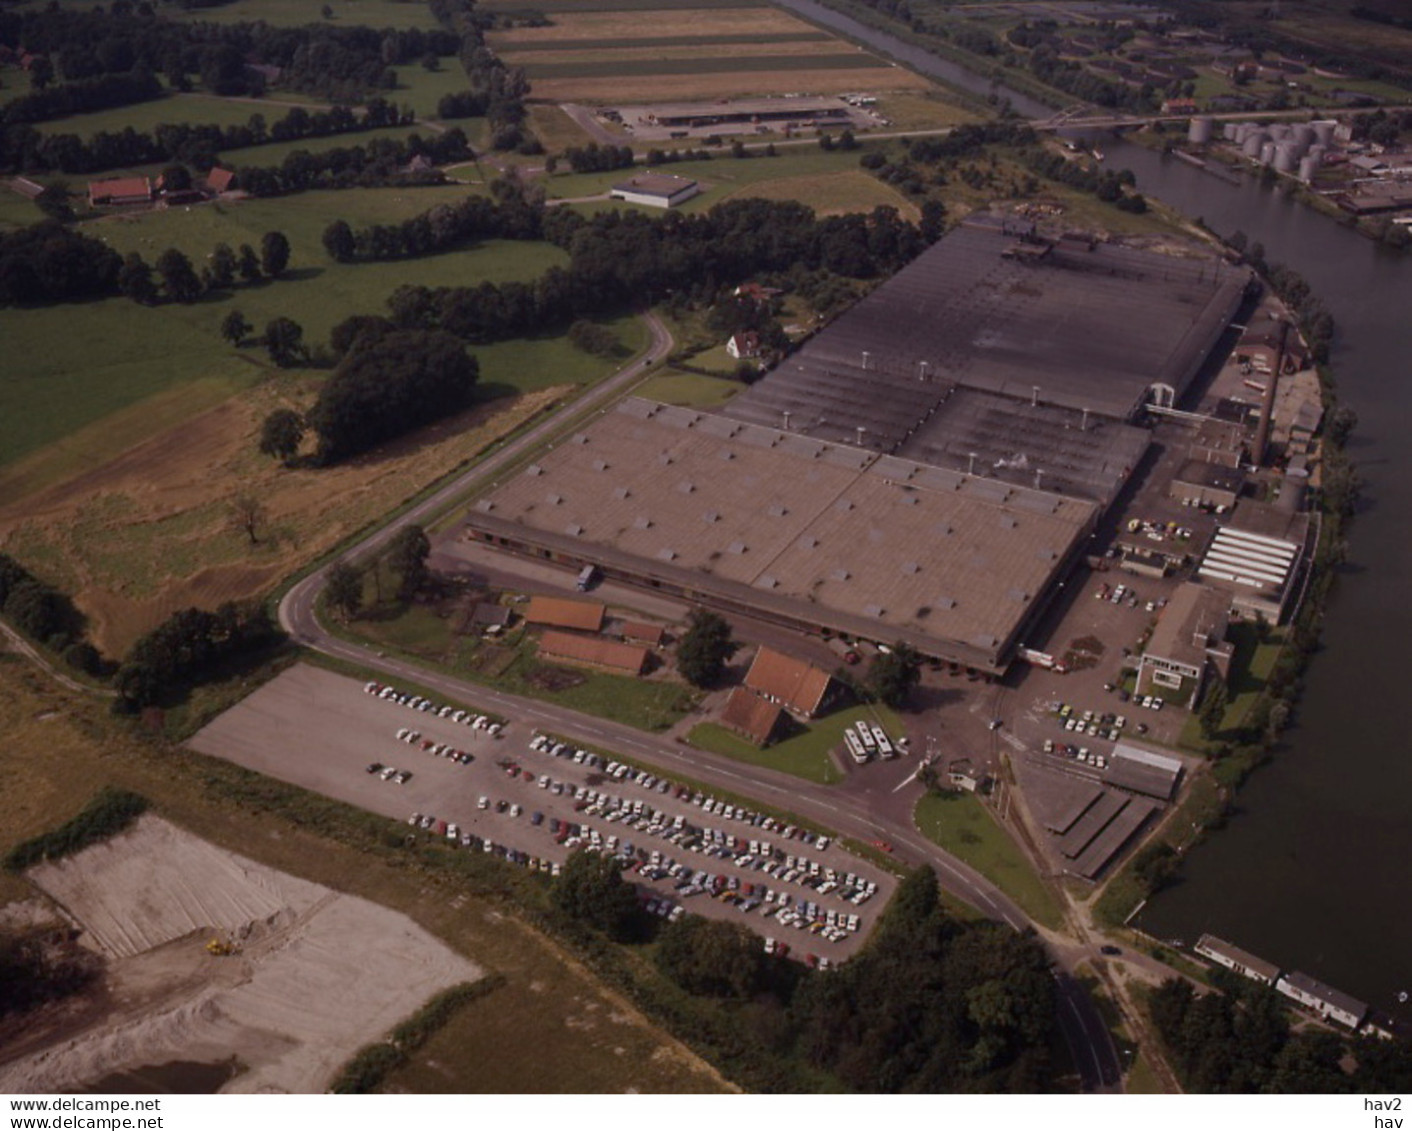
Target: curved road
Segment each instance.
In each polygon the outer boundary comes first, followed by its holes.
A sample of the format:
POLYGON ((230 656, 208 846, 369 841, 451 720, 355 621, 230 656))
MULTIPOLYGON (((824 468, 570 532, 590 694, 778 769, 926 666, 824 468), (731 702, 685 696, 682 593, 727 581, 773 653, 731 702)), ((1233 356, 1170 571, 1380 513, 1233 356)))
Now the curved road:
MULTIPOLYGON (((930 863, 945 889, 992 918, 1021 931, 1032 925, 1022 911, 984 877, 922 837, 914 828, 870 811, 867 800, 764 768, 745 770, 733 760, 668 742, 629 727, 555 705, 456 679, 331 635, 317 619, 315 605, 331 560, 295 584, 279 603, 279 623, 299 644, 392 677, 399 677, 584 744, 605 747, 667 770, 782 808, 861 841, 887 840, 910 863, 930 863)), ((1087 948, 1059 947, 1049 944, 1056 959, 1061 1026, 1087 1090, 1119 1090, 1122 1072, 1109 1034, 1086 992, 1068 970, 1092 952, 1087 948)), ((353 561, 384 545, 399 529, 434 513, 538 444, 563 425, 557 412, 345 552, 338 560, 353 561)), ((646 314, 653 341, 645 355, 571 404, 571 413, 604 405, 669 349, 673 340, 659 318, 646 314)))

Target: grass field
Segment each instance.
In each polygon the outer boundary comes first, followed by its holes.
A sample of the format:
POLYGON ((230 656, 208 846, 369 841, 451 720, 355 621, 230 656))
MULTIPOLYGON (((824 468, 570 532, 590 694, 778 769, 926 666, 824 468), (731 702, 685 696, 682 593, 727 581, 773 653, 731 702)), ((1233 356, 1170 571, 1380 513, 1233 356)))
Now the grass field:
MULTIPOLYGON (((222 126, 245 125, 253 114, 261 114, 269 124, 285 116, 292 107, 288 105, 251 100, 226 99, 207 95, 178 93, 165 98, 36 124, 34 128, 43 134, 75 134, 86 139, 100 132, 119 132, 128 127, 140 132, 151 133, 159 124, 218 125, 222 126)), ((325 105, 314 100, 295 100, 312 109, 325 105)))
MULTIPOLYGON (((844 747, 843 732, 859 719, 878 722, 894 736, 903 733, 903 727, 895 715, 885 707, 860 705, 836 712, 822 719, 811 721, 801 732, 762 750, 719 724, 706 722, 692 728, 687 740, 693 745, 752 765, 776 769, 819 784, 834 784, 845 777, 830 752, 844 747)), ((848 757, 845 750, 839 757, 848 757)))
MULTIPOLYGON (((527 107, 530 126, 548 153, 555 153, 574 146, 583 146, 595 140, 558 106, 542 104, 531 104, 527 107)), ((536 160, 542 164, 542 157, 536 160)))
POLYGON ((637 395, 664 403, 689 407, 716 407, 723 404, 745 388, 739 382, 669 369, 649 378, 634 390, 637 395))
POLYGON ((549 26, 514 28, 490 32, 489 43, 504 56, 553 44, 584 42, 620 46, 632 44, 646 48, 664 45, 667 40, 688 40, 692 42, 765 42, 778 36, 833 38, 829 34, 777 8, 748 3, 739 7, 726 4, 673 9, 658 5, 662 13, 649 20, 625 3, 616 9, 602 10, 576 3, 559 5, 549 26))
POLYGON ((1014 900, 1030 918, 1052 929, 1059 929, 1064 921, 1058 897, 1036 873, 1023 854, 974 794, 928 794, 919 801, 914 816, 918 829, 931 840, 977 870, 1014 900))
POLYGON ((533 60, 525 66, 531 80, 571 79, 595 79, 624 77, 745 74, 732 80, 750 86, 750 72, 845 70, 872 70, 877 65, 872 57, 861 54, 847 53, 780 54, 758 55, 745 53, 726 56, 714 56, 689 53, 674 57, 661 50, 650 59, 640 57, 634 58, 604 59, 597 53, 584 53, 585 57, 579 60, 559 62, 533 60))
MULTIPOLYGON (((400 846, 404 827, 183 750, 149 745, 108 715, 103 703, 69 696, 13 658, 0 657, 0 729, 7 737, 6 773, 10 799, 0 816, 0 852, 73 816, 102 785, 115 785, 147 796, 158 813, 212 842, 256 861, 403 912, 452 948, 505 979, 489 996, 466 1007, 388 1083, 390 1088, 430 1092, 717 1092, 727 1087, 715 1072, 652 1024, 550 939, 529 927, 498 891, 527 890, 529 899, 542 899, 542 884, 520 868, 437 848, 411 852, 400 846)), ((0 904, 31 898, 35 892, 23 878, 0 872, 0 904)))
POLYGON ((332 0, 333 20, 325 21, 321 14, 325 0, 237 0, 231 3, 185 11, 176 6, 171 9, 170 17, 225 23, 263 21, 276 27, 293 27, 313 23, 326 23, 332 26, 347 27, 362 25, 374 28, 411 28, 434 29, 439 27, 428 5, 420 0, 332 0))
POLYGON ((429 72, 418 63, 394 67, 398 82, 398 89, 385 93, 388 100, 398 106, 410 105, 420 118, 436 118, 437 106, 442 96, 467 90, 469 85, 465 71, 455 57, 441 58, 438 70, 429 72))
POLYGON ((869 212, 879 205, 895 207, 903 219, 915 221, 920 218, 920 209, 895 189, 860 169, 833 173, 781 178, 757 183, 736 190, 724 198, 751 197, 782 201, 791 200, 810 206, 818 216, 829 216, 857 212, 869 212))
POLYGON ((735 43, 713 39, 680 37, 678 42, 650 42, 648 47, 638 46, 642 41, 628 40, 615 45, 596 45, 592 42, 560 41, 538 45, 538 49, 517 54, 517 58, 531 73, 544 72, 557 65, 597 65, 597 69, 586 74, 606 73, 607 63, 619 64, 625 74, 652 73, 657 66, 674 67, 685 61, 701 61, 713 70, 769 69, 783 59, 799 56, 803 61, 791 65, 807 68, 814 66, 871 66, 876 64, 850 45, 836 40, 762 41, 735 43))

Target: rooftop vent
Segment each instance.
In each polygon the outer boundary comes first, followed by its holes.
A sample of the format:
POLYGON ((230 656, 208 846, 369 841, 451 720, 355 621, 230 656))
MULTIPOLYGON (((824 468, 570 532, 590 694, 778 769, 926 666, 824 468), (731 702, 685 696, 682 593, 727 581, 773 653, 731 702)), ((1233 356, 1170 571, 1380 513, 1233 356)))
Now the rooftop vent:
POLYGON ((620 500, 627 499, 631 493, 626 486, 619 486, 614 489, 613 493, 614 497, 620 500))
POLYGON ((734 453, 729 449, 722 449, 719 454, 719 458, 725 461, 730 461, 735 458, 734 453))
POLYGON ((703 518, 706 523, 712 524, 720 520, 720 514, 713 510, 711 510, 704 513, 703 518))
POLYGON ((1012 600, 1018 603, 1024 604, 1028 602, 1030 595, 1024 590, 1018 587, 1014 587, 1007 590, 1007 596, 1012 600))
POLYGON ((761 588, 769 589, 773 589, 777 588, 779 583, 776 578, 771 575, 763 575, 757 580, 756 585, 761 588))
POLYGON ((539 476, 543 474, 543 468, 536 463, 528 466, 526 470, 526 474, 532 476, 539 476))
POLYGON ((850 579, 850 574, 848 570, 843 568, 832 570, 831 576, 833 580, 840 581, 846 581, 850 579))
POLYGON ((668 548, 662 548, 656 555, 658 559, 669 562, 676 559, 677 555, 675 550, 668 548))
POLYGON ((907 574, 915 574, 920 571, 920 567, 918 563, 909 561, 903 564, 902 571, 907 574))
POLYGON ((741 555, 746 552, 747 548, 745 543, 739 540, 731 542, 727 548, 728 552, 737 555, 741 555))
POLYGON ((882 606, 875 604, 869 604, 864 607, 864 614, 869 617, 877 619, 882 617, 884 610, 882 606))
POLYGON ((689 494, 694 491, 694 484, 689 481, 681 481, 677 486, 678 493, 689 494))
POLYGON ((577 433, 572 437, 571 442, 575 444, 583 445, 588 443, 588 436, 584 433, 577 433))
POLYGON ((577 523, 571 523, 566 526, 566 533, 574 537, 580 536, 583 532, 583 527, 577 523))
POLYGON ((594 470, 599 471, 607 470, 609 466, 607 462, 601 458, 594 460, 592 465, 594 470))
POLYGON ((634 528, 641 530, 651 529, 652 521, 649 516, 643 515, 638 515, 634 521, 634 528))
POLYGON ((806 536, 801 538, 798 544, 801 549, 810 550, 818 546, 818 539, 812 536, 806 536))
POLYGON ((658 465, 669 466, 674 462, 673 456, 667 452, 661 452, 657 458, 658 465))
POLYGON ((853 501, 847 499, 839 499, 835 505, 835 509, 841 512, 846 512, 851 511, 854 507, 853 501))
POLYGON ((476 509, 484 513, 488 513, 494 509, 496 504, 493 500, 487 499, 481 499, 476 505, 476 509))
POLYGON ((560 505, 563 501, 562 496, 556 493, 551 492, 546 497, 546 501, 553 505, 560 505))
POLYGON ((772 517, 784 517, 787 513, 787 509, 781 504, 776 503, 771 505, 767 508, 767 513, 772 517))
POLYGON ((1014 529, 1018 524, 1014 516, 1007 514, 1000 515, 1000 525, 1006 529, 1014 529))
POLYGON ((954 608, 957 603, 955 599, 949 596, 944 595, 937 598, 934 602, 934 607, 937 608, 947 610, 954 608))

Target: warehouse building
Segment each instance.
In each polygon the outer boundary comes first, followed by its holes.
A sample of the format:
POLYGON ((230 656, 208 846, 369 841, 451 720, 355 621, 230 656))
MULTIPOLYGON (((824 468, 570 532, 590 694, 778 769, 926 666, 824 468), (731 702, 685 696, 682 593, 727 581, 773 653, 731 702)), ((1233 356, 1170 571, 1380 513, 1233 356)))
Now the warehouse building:
POLYGON ((782 708, 745 687, 736 687, 730 694, 720 716, 721 724, 744 737, 757 747, 764 748, 784 735, 788 726, 788 718, 782 708))
POLYGON ((606 609, 601 603, 542 596, 532 596, 525 617, 529 625, 566 629, 596 633, 602 629, 606 609))
POLYGON ((597 638, 581 636, 557 631, 548 631, 542 636, 539 647, 539 656, 546 660, 563 662, 618 674, 640 676, 646 668, 649 654, 645 647, 597 638))
POLYGON ((1216 533, 1197 571, 1203 583, 1228 594, 1234 610, 1248 616, 1262 616, 1274 623, 1282 622, 1295 592, 1312 527, 1309 515, 1243 499, 1216 533))
POLYGON ((1180 760, 1121 741, 1114 748, 1103 775, 1104 783, 1132 793, 1139 793, 1167 803, 1174 795, 1184 767, 1180 760))
POLYGON ((701 190, 697 181, 669 174, 647 173, 634 176, 625 181, 613 185, 609 194, 610 198, 653 207, 672 208, 699 194, 701 190))
POLYGON ((779 652, 766 646, 760 646, 745 679, 745 687, 769 702, 777 704, 797 715, 811 719, 824 712, 838 690, 829 673, 806 662, 779 652))
MULTIPOLYGON (((479 501, 468 518, 468 535, 501 547, 578 567, 592 562, 607 576, 807 631, 823 628, 878 643, 906 641, 922 653, 994 672, 1004 671, 1019 639, 1093 530, 1098 508, 1090 502, 939 469, 857 448, 631 397, 479 501)), ((530 605, 531 622, 542 606, 530 605)))

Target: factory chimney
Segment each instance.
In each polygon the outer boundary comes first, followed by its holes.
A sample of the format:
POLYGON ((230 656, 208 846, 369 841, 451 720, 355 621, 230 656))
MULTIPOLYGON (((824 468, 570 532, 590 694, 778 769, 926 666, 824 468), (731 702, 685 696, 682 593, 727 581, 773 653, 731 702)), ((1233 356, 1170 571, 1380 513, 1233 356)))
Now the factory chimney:
POLYGON ((1283 366, 1290 323, 1286 320, 1281 320, 1279 338, 1273 367, 1263 396, 1260 421, 1253 444, 1252 461, 1257 467, 1264 465, 1273 421, 1273 412, 1277 387, 1283 366))

